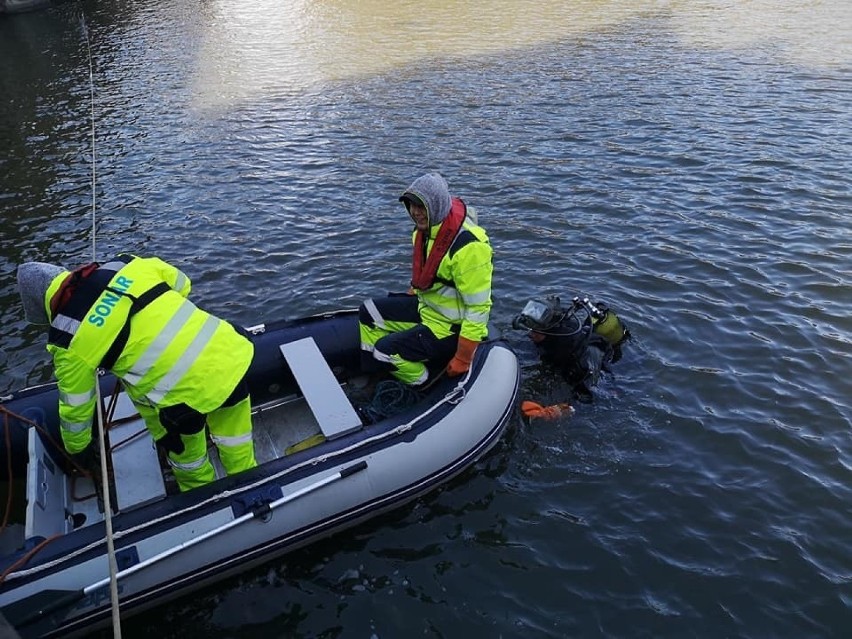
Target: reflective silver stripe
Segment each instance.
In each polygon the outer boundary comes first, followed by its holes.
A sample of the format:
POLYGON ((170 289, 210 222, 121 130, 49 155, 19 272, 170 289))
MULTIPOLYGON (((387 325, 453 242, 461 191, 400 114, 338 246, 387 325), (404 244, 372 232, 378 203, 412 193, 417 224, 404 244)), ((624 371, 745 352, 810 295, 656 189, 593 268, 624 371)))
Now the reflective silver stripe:
POLYGON ((373 357, 377 360, 383 362, 392 363, 396 363, 392 356, 384 353, 374 348, 373 353, 373 357))
POLYGON ((485 323, 488 321, 489 315, 488 313, 473 312, 465 313, 465 319, 471 322, 480 323, 485 323))
POLYGON ((456 308, 440 305, 435 303, 428 298, 423 298, 421 301, 428 306, 450 320, 462 320, 462 313, 456 308))
POLYGON ((169 465, 176 469, 190 472, 199 469, 207 463, 208 457, 206 451, 201 457, 193 461, 181 463, 175 461, 168 456, 168 461, 169 465))
POLYGON ((468 305, 473 305, 486 303, 489 299, 491 294, 491 290, 490 288, 486 290, 479 293, 466 295, 462 294, 461 296, 464 301, 468 305))
POLYGON ((373 352, 374 350, 374 345, 365 342, 361 342, 361 347, 360 345, 361 350, 368 352, 373 352))
POLYGON ((50 325, 59 330, 74 335, 80 327, 81 322, 65 315, 59 314, 50 325))
POLYGON ((201 329, 184 352, 181 357, 167 374, 159 380, 154 389, 145 395, 148 399, 159 404, 163 399, 182 378, 193 365, 203 350, 211 340, 221 321, 213 316, 208 316, 201 329))
POLYGON ((430 294, 437 294, 444 297, 452 298, 457 299, 458 295, 456 287, 451 286, 447 286, 445 285, 440 288, 430 292, 430 294))
POLYGON ((368 299, 365 303, 365 309, 367 310, 375 325, 375 326, 383 329, 386 328, 383 318, 377 308, 373 299, 368 299))
POLYGON ((98 270, 106 270, 110 271, 117 272, 128 265, 121 261, 115 261, 109 262, 100 266, 98 270))
POLYGON ((236 436, 219 436, 211 434, 211 438, 214 443, 218 445, 229 446, 236 446, 247 443, 252 442, 252 435, 251 432, 244 435, 236 436))
POLYGON ((72 433, 77 433, 81 432, 90 428, 90 422, 77 423, 73 423, 60 420, 60 425, 61 429, 65 430, 72 433))
POLYGON ((74 407, 83 405, 87 403, 95 397, 95 390, 93 389, 83 393, 66 393, 60 392, 60 401, 65 404, 74 407))
MULTIPOLYGON (((411 364, 416 364, 416 362, 409 362, 397 355, 388 355, 378 350, 374 350, 374 358, 379 361, 386 362, 391 364, 399 370, 400 365, 411 364)), ((428 368, 425 368, 418 379, 409 384, 415 386, 422 384, 428 379, 429 373, 428 368)))
POLYGON ((174 284, 173 290, 180 292, 184 287, 188 279, 186 275, 182 271, 178 270, 178 273, 175 285, 174 284))
POLYGON ((134 363, 124 378, 130 385, 138 385, 142 379, 151 369, 178 333, 189 320, 196 308, 190 301, 184 301, 157 337, 134 363))

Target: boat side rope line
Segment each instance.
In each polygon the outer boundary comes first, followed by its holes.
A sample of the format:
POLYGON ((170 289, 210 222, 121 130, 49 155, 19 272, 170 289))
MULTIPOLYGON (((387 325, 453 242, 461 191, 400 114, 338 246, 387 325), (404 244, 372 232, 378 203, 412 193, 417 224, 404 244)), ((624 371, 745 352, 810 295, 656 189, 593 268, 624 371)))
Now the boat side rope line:
POLYGON ((63 533, 57 533, 43 540, 31 549, 1 573, 0 574, 0 585, 4 582, 7 576, 14 571, 17 566, 26 564, 30 559, 51 542, 61 537, 63 533))
MULTIPOLYGON (((262 486, 285 477, 299 470, 315 465, 318 458, 311 458, 275 474, 242 487, 222 492, 191 506, 155 519, 148 520, 139 525, 116 532, 113 537, 118 540, 146 529, 218 502, 226 500, 257 489, 262 486)), ((327 461, 388 438, 400 436, 447 403, 453 404, 453 399, 470 376, 469 372, 451 391, 427 410, 408 422, 388 431, 360 441, 350 446, 323 456, 327 461)), ((7 581, 25 577, 53 568, 101 546, 105 541, 101 539, 52 561, 27 569, 12 573, 7 576, 7 581)))

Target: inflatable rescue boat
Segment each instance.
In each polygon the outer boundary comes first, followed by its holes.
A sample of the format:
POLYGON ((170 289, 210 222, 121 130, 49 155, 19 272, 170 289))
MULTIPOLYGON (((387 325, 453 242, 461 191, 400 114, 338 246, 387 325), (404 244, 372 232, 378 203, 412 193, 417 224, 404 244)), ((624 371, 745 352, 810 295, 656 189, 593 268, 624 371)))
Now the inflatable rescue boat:
MULTIPOLYGON (((122 618, 267 561, 419 497, 468 468, 494 446, 507 426, 516 404, 520 371, 516 355, 494 332, 478 347, 470 372, 457 378, 437 377, 430 387, 394 410, 375 405, 374 381, 361 375, 357 311, 343 311, 249 328, 256 354, 249 373, 257 467, 235 476, 222 476, 211 484, 183 493, 178 492, 163 457, 115 378, 106 374, 99 380, 105 415, 113 538, 122 618)), ((0 611, 23 637, 66 637, 91 631, 111 622, 110 575, 101 483, 71 471, 59 443, 56 384, 27 389, 0 400, 5 433, 0 444, 0 464, 10 468, 9 487, 11 501, 21 503, 19 518, 11 517, 0 534, 0 611)))

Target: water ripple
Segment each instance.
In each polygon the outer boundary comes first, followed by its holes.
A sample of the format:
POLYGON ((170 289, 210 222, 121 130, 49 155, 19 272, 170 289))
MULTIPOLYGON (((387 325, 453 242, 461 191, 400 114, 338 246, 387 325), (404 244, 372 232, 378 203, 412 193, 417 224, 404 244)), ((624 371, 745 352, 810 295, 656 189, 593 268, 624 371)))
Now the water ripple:
MULTIPOLYGON (((420 172, 439 169, 479 215, 495 246, 494 319, 518 352, 523 368, 522 396, 547 403, 567 400, 570 389, 546 367, 510 321, 530 296, 587 294, 608 301, 634 333, 623 358, 573 418, 546 423, 517 421, 498 450, 444 489, 402 510, 162 610, 165 620, 141 623, 129 634, 261 636, 471 636, 756 637, 843 636, 850 615, 852 428, 848 384, 852 352, 852 233, 848 226, 852 103, 847 48, 830 29, 806 47, 802 35, 826 23, 827 8, 798 3, 771 10, 766 2, 740 6, 583 3, 529 10, 529 34, 510 30, 521 17, 455 22, 432 49, 411 36, 427 24, 375 5, 366 40, 353 35, 366 25, 353 3, 260 5, 107 2, 88 8, 95 66, 98 143, 98 249, 104 256, 119 250, 162 256, 186 270, 201 306, 243 324, 355 306, 362 298, 407 287, 411 228, 397 196, 420 172), (326 24, 329 47, 309 36, 326 24)), ((0 205, 5 223, 0 254, 0 394, 51 378, 42 334, 22 321, 13 276, 18 262, 40 258, 73 267, 91 254, 88 62, 80 45, 76 8, 65 5, 37 20, 0 21, 0 52, 11 51, 25 62, 3 68, 0 132, 10 152, 0 158, 0 205)))

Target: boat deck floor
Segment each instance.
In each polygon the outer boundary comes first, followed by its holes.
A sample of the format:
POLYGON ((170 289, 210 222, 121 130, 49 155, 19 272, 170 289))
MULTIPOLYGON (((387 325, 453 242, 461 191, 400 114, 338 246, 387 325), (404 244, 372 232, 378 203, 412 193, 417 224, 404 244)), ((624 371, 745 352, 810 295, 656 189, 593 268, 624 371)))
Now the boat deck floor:
MULTIPOLYGON (((259 465, 279 458, 298 450, 303 450, 324 441, 320 425, 304 397, 293 396, 279 402, 255 408, 252 415, 252 426, 256 460, 259 465)), ((351 400, 365 404, 371 397, 379 376, 369 376, 365 375, 352 379, 342 387, 351 400)), ((219 478, 225 475, 218 458, 215 447, 211 445, 208 451, 219 478)))
POLYGON ((255 453, 258 465, 285 456, 290 448, 305 442, 309 442, 322 433, 319 425, 306 401, 302 398, 297 398, 264 410, 262 409, 253 415, 253 437, 255 444, 255 453))

